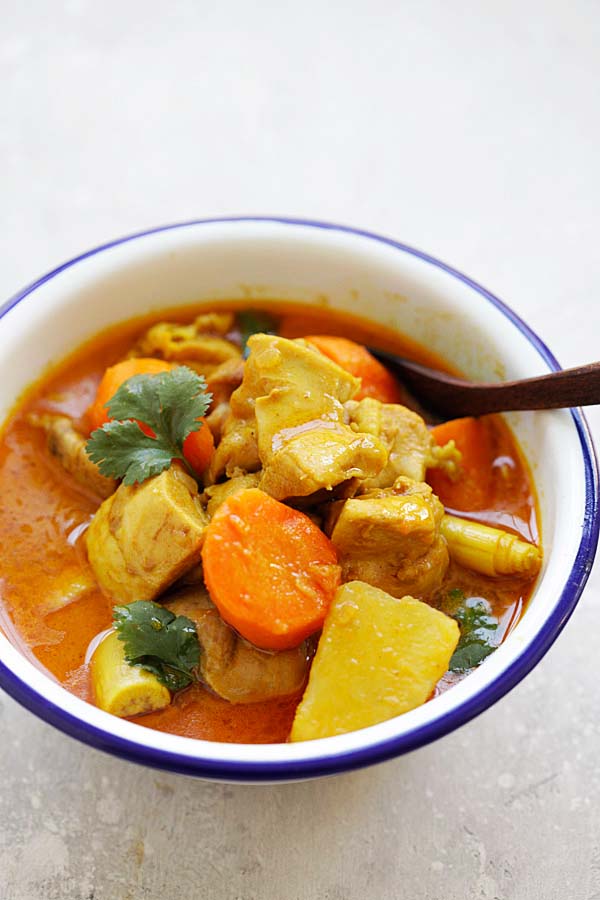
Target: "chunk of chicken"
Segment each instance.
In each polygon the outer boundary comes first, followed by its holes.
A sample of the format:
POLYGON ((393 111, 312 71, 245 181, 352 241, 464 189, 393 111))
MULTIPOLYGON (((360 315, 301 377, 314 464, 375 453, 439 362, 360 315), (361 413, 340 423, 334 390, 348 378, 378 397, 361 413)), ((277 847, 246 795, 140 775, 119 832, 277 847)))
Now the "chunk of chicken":
POLYGON ((439 530, 444 512, 441 504, 428 485, 400 476, 392 488, 376 490, 332 506, 326 530, 338 552, 343 581, 361 580, 397 597, 401 597, 409 593, 419 598, 428 597, 439 587, 448 567, 449 557, 446 542, 439 530))
POLYGON ((321 489, 329 490, 353 477, 364 478, 375 476, 386 464, 387 452, 382 442, 372 435, 355 431, 347 424, 344 403, 356 393, 361 382, 300 339, 290 340, 273 335, 255 334, 247 341, 250 349, 241 386, 231 396, 231 414, 223 429, 223 438, 213 458, 209 478, 216 481, 224 472, 227 476, 264 469, 259 487, 277 499, 307 496, 321 489))
POLYGON ((293 437, 264 464, 263 476, 258 486, 276 499, 297 498, 309 496, 322 489, 332 491, 336 486, 355 479, 362 480, 370 473, 376 472, 385 462, 387 455, 383 446, 377 439, 367 434, 355 433, 344 424, 334 428, 316 427, 293 437))
POLYGON ((213 455, 209 466, 203 474, 203 480, 206 485, 214 484, 224 475, 229 478, 259 471, 261 466, 256 435, 256 421, 253 415, 250 419, 239 418, 230 410, 222 426, 222 435, 213 455))
POLYGON ((230 313, 211 313, 198 316, 191 324, 160 322, 150 327, 131 350, 129 356, 149 356, 183 364, 208 377, 225 361, 230 359, 241 360, 241 352, 239 346, 224 337, 234 328, 235 316, 230 313))
POLYGON ((224 425, 230 413, 230 398, 233 391, 240 386, 243 378, 244 368, 244 362, 242 358, 235 357, 228 359, 220 365, 211 373, 208 383, 208 390, 212 395, 211 409, 205 420, 212 433, 216 444, 221 440, 224 425))
POLYGON ((300 690, 305 682, 308 670, 308 656, 305 644, 291 650, 272 652, 261 651, 243 639, 224 622, 204 589, 199 586, 178 591, 165 600, 165 605, 177 615, 185 615, 195 622, 201 647, 200 664, 200 676, 214 692, 232 703, 251 703, 288 695, 300 690))
POLYGON ((86 452, 86 438, 76 430, 70 418, 61 415, 45 414, 40 415, 32 414, 28 417, 29 423, 43 430, 46 434, 48 450, 61 464, 66 471, 82 486, 101 498, 108 498, 117 488, 118 482, 101 474, 98 467, 88 456, 86 452))
POLYGON ((153 600, 200 560, 203 535, 208 520, 199 500, 196 482, 175 465, 143 483, 132 486, 121 485, 114 494, 103 503, 94 517, 87 533, 87 547, 89 560, 101 589, 116 601, 127 603, 137 600, 153 600))
POLYGON ((205 422, 211 431, 215 445, 221 441, 225 424, 230 414, 230 406, 228 401, 214 405, 209 413, 205 418, 205 422))
POLYGON ((406 407, 399 405, 382 403, 372 398, 366 398, 358 402, 350 399, 346 404, 346 409, 349 415, 351 427, 361 432, 373 435, 383 442, 389 454, 386 466, 376 476, 363 481, 360 490, 364 492, 373 489, 391 487, 399 476, 405 476, 419 482, 424 480, 427 468, 442 466, 448 471, 455 469, 460 457, 453 444, 442 448, 437 446, 421 416, 406 407))
POLYGON ((204 496, 207 514, 211 518, 224 501, 240 491, 250 488, 257 487, 260 480, 260 473, 252 473, 250 474, 237 476, 219 484, 212 485, 205 489, 204 496))
POLYGON ((245 364, 243 358, 235 356, 226 360, 211 374, 208 385, 208 389, 211 393, 213 398, 213 407, 229 401, 232 393, 241 385, 244 374, 244 368, 245 364))

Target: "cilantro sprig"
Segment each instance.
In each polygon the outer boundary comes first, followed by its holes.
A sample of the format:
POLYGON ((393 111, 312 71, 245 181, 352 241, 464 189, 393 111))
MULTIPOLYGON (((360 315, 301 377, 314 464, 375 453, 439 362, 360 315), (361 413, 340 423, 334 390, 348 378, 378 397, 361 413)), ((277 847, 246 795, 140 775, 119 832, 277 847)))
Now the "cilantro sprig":
POLYGON ((472 597, 466 598, 462 591, 455 589, 450 592, 450 598, 459 604, 452 615, 459 623, 461 634, 457 647, 450 661, 449 670, 459 673, 464 673, 476 667, 496 649, 499 643, 497 632, 499 625, 498 619, 491 614, 491 607, 488 601, 480 597, 472 597))
POLYGON ((93 432, 85 448, 90 459, 97 464, 102 475, 114 478, 122 478, 126 485, 140 483, 169 467, 173 459, 180 459, 189 470, 183 451, 183 444, 188 435, 204 426, 199 419, 205 415, 213 396, 206 391, 205 379, 187 367, 181 366, 159 374, 133 376, 122 384, 106 406, 112 420, 93 432), (152 430, 152 435, 146 434, 140 426, 140 422, 152 430))
POLYGON ((115 606, 113 613, 114 625, 119 638, 124 644, 126 661, 133 666, 138 666, 155 675, 161 683, 172 692, 180 690, 197 679, 196 672, 200 659, 200 647, 195 624, 185 616, 178 616, 159 604, 143 601, 137 601, 125 606, 115 606))

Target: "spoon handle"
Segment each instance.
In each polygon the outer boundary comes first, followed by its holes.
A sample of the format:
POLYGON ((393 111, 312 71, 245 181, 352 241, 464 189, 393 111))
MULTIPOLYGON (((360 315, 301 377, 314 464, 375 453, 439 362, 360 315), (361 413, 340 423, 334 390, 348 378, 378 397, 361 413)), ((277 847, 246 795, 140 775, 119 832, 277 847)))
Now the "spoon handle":
MULTIPOLYGON (((400 360, 396 357, 394 366, 409 389, 413 390, 425 404, 447 416, 476 415, 502 411, 551 409, 600 404, 600 361, 574 368, 551 373, 538 377, 503 383, 473 383, 431 370, 410 361, 400 360)), ((393 366, 394 356, 385 354, 386 365, 393 366)))
POLYGON ((600 361, 589 364, 548 374, 540 377, 490 386, 499 404, 496 410, 525 410, 562 408, 600 404, 600 361))

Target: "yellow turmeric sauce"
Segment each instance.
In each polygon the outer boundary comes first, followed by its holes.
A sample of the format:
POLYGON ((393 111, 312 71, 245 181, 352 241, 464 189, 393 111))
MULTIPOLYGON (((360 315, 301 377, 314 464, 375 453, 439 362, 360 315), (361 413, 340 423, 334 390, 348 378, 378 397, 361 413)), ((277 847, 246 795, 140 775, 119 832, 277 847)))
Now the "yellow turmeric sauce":
MULTIPOLYGON (((111 625, 112 604, 95 585, 84 547, 84 532, 99 502, 74 483, 48 451, 43 433, 29 424, 26 416, 33 412, 63 413, 79 422, 94 397, 104 369, 122 359, 140 334, 154 322, 188 320, 211 307, 205 306, 166 311, 115 326, 83 345, 32 386, 20 400, 0 432, 0 541, 2 548, 0 567, 0 628, 22 652, 80 698, 93 702, 86 655, 92 639, 111 625)), ((136 719, 139 724, 175 734, 217 741, 257 743, 286 741, 300 695, 263 703, 235 706, 199 686, 194 686, 178 694, 169 708, 136 719)), ((512 530, 529 540, 538 538, 535 493, 530 474, 508 427, 500 417, 486 417, 485 426, 489 431, 499 465, 493 471, 493 500, 489 508, 470 515, 473 519, 512 530)), ((352 316, 320 308, 308 310, 288 304, 261 302, 260 307, 274 311, 280 318, 280 334, 291 338, 313 333, 340 335, 406 356, 423 363, 448 370, 446 363, 402 335, 352 316)), ((504 636, 520 616, 532 588, 532 581, 484 578, 452 564, 444 586, 460 588, 469 596, 484 596, 490 601, 504 636)), ((439 691, 457 679, 449 675, 439 686, 439 691)), ((243 304, 231 304, 230 309, 242 308, 243 304)))

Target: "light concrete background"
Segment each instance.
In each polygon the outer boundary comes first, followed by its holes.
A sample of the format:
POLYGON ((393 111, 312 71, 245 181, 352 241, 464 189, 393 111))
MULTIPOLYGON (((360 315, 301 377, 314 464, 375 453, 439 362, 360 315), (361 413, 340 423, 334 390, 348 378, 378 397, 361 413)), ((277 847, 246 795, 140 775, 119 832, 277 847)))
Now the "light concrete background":
MULTIPOLYGON (((538 330, 565 365, 600 358, 600 5, 598 0, 456 0, 288 2, 205 2, 0 0, 0 297, 7 296, 44 270, 97 242, 154 224, 216 214, 268 212, 327 218, 388 233, 448 260, 499 294, 538 330)), ((597 645, 600 633, 600 577, 597 569, 568 628, 535 672, 494 708, 443 741, 392 763, 323 782, 261 788, 214 785, 144 770, 79 745, 37 720, 4 695, 0 696, 0 900, 135 900, 139 898, 240 900, 600 900, 600 701, 597 645)), ((600 415, 596 409, 589 418, 598 434, 600 415)))

